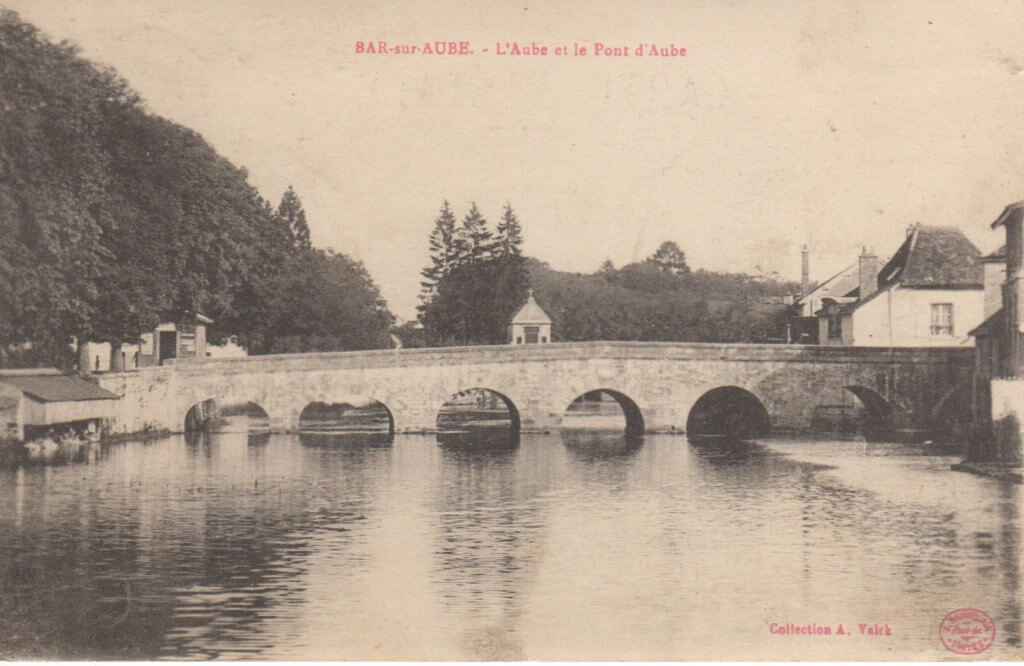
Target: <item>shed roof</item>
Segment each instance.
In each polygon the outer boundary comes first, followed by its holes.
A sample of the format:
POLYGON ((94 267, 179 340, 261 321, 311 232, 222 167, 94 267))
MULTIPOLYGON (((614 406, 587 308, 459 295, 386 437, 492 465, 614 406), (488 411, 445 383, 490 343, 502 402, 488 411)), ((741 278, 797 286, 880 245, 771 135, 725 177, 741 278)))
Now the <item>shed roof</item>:
POLYGON ((93 400, 118 400, 119 396, 96 385, 77 377, 67 376, 37 375, 35 376, 8 376, 0 377, 0 383, 11 385, 16 387, 26 394, 43 402, 71 402, 93 400))
POLYGON ((551 324, 552 321, 535 300, 532 289, 530 290, 527 301, 513 316, 511 322, 513 324, 551 324))
POLYGON ((978 338, 989 337, 997 337, 1002 334, 1005 326, 1005 312, 1003 308, 1000 308, 983 322, 975 328, 969 331, 968 335, 978 338))
POLYGON ((884 288, 898 281, 903 287, 962 288, 983 288, 983 270, 980 263, 980 250, 957 228, 918 225, 879 273, 879 287, 884 288))

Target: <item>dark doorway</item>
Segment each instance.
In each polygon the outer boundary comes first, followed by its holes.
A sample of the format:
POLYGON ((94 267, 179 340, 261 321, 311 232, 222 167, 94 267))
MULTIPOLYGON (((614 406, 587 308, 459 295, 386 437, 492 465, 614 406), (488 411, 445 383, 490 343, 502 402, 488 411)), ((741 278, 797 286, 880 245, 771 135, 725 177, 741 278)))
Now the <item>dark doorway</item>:
POLYGON ((177 335, 176 331, 159 331, 159 363, 162 364, 167 359, 176 357, 176 347, 177 335))

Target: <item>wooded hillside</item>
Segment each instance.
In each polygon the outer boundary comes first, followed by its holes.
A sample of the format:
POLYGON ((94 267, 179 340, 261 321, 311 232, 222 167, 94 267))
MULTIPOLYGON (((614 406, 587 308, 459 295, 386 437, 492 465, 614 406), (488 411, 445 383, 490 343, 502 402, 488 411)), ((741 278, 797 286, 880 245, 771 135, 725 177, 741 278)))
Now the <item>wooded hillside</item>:
POLYGON ((199 311, 213 319, 212 338, 237 335, 255 352, 386 347, 393 318, 362 265, 340 254, 313 248, 299 198, 290 188, 275 208, 248 183, 246 172, 222 157, 196 132, 148 112, 137 93, 114 71, 82 59, 73 45, 53 43, 11 11, 0 12, 0 365, 71 364, 70 339, 130 342, 162 320, 182 321, 199 311))

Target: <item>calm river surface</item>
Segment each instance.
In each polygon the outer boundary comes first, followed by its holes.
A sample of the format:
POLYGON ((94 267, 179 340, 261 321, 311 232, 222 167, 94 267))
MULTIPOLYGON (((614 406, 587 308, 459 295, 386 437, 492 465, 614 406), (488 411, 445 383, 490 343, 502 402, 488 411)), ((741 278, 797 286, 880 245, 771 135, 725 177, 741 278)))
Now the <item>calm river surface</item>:
POLYGON ((683 437, 647 436, 638 447, 588 436, 524 435, 516 450, 477 452, 440 447, 433 436, 399 435, 390 443, 274 435, 251 440, 243 433, 223 433, 190 444, 182 437, 105 446, 91 461, 59 465, 21 465, 0 470, 0 657, 159 658, 674 659, 740 657, 954 658, 939 642, 938 623, 949 610, 979 607, 996 619, 996 638, 986 657, 1021 658, 1021 486, 949 471, 952 457, 914 455, 899 446, 846 442, 770 440, 753 446, 692 445, 683 437), (844 626, 850 636, 777 635, 771 624, 844 626), (890 625, 892 636, 860 636, 857 623, 890 625))

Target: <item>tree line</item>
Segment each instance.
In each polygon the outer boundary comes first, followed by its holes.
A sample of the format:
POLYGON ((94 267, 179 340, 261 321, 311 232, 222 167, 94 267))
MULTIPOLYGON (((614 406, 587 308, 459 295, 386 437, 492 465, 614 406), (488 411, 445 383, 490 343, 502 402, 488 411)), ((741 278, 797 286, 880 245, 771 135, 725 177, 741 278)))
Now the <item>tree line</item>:
POLYGON ((617 268, 608 259, 592 275, 559 272, 542 262, 522 254, 522 226, 508 203, 493 235, 475 202, 459 223, 448 202, 444 201, 429 238, 430 263, 424 268, 419 319, 422 332, 407 324, 400 331, 406 346, 434 346, 507 343, 507 325, 532 286, 539 303, 553 320, 552 341, 619 340, 732 342, 765 342, 778 338, 784 328, 785 312, 781 297, 796 292, 796 283, 739 274, 691 270, 683 249, 674 241, 664 241, 648 258, 617 268))
POLYGON ((393 318, 363 265, 339 253, 312 247, 305 213, 296 192, 289 187, 275 208, 248 183, 247 173, 221 156, 197 133, 147 111, 139 95, 113 70, 84 60, 72 44, 55 44, 12 11, 1 10, 0 21, 0 366, 72 365, 71 339, 131 343, 163 321, 187 322, 199 311, 212 318, 211 339, 237 334, 252 353, 310 350, 357 349, 387 346, 393 318))

